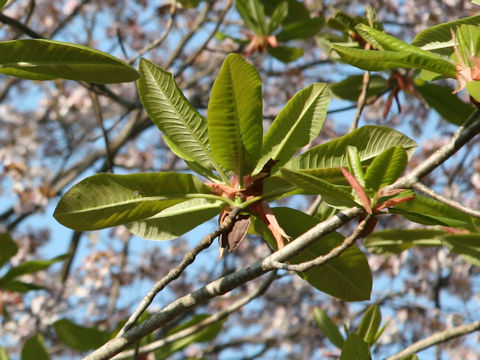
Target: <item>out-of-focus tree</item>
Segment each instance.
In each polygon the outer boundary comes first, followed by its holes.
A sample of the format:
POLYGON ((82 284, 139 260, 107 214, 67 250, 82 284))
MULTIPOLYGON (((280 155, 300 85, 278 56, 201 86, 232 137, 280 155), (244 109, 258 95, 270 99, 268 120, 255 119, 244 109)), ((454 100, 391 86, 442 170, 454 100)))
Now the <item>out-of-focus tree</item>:
POLYGON ((0 359, 111 358, 160 359, 169 358, 269 358, 412 359, 425 348, 429 358, 480 358, 476 332, 480 327, 478 298, 480 254, 480 164, 478 160, 480 54, 479 5, 465 1, 447 1, 347 2, 304 0, 145 1, 35 0, 4 0, 0 2, 0 130, 0 359), (221 259, 212 243, 218 236, 221 259))

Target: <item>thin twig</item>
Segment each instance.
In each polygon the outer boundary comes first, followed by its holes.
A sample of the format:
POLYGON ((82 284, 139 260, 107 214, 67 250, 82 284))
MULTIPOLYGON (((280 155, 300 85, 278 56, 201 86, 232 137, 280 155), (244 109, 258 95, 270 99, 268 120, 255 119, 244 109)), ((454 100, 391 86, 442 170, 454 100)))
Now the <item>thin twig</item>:
POLYGON ((127 61, 128 64, 132 65, 135 61, 146 53, 161 45, 161 43, 165 40, 169 33, 174 23, 176 15, 176 8, 175 4, 172 4, 171 8, 169 21, 167 22, 166 27, 163 33, 155 40, 140 50, 132 57, 127 61))
POLYGON ((1 12, 0 13, 0 22, 9 25, 19 32, 27 35, 33 38, 40 39, 45 39, 45 37, 39 33, 33 30, 19 21, 6 15, 1 12))
POLYGON ((356 113, 353 120, 348 132, 350 133, 358 127, 359 120, 366 104, 367 97, 367 93, 370 82, 370 73, 369 71, 365 71, 363 75, 362 86, 361 92, 358 99, 356 113))
POLYGON ((138 320, 141 315, 151 303, 156 295, 171 282, 179 277, 183 272, 195 259, 198 254, 203 250, 209 247, 217 236, 230 230, 234 223, 235 218, 241 210, 238 208, 234 208, 219 226, 217 229, 202 239, 200 243, 190 251, 186 253, 178 266, 170 270, 167 275, 155 284, 149 292, 142 300, 137 308, 119 332, 116 337, 122 337, 138 320))
MULTIPOLYGON (((197 324, 175 333, 165 338, 153 342, 140 348, 138 353, 141 354, 149 353, 174 342, 196 333, 201 330, 219 321, 224 319, 251 301, 264 293, 272 283, 276 276, 276 271, 273 271, 269 277, 253 292, 229 306, 225 309, 211 316, 197 324)), ((113 359, 118 360, 127 358, 133 356, 133 350, 128 350, 117 355, 113 359)))
POLYGON ((411 186, 415 189, 446 205, 470 215, 476 217, 480 217, 480 211, 473 209, 451 199, 449 199, 438 193, 433 190, 420 182, 416 182, 411 186))
POLYGON ((409 355, 414 354, 425 349, 430 347, 447 341, 454 338, 465 335, 469 334, 475 331, 480 330, 480 320, 472 323, 464 325, 459 326, 454 328, 439 332, 430 336, 411 345, 406 348, 400 352, 392 356, 387 358, 387 360, 399 360, 409 355))
POLYGON ((355 243, 355 241, 361 237, 367 225, 368 220, 370 219, 371 215, 367 215, 358 225, 350 236, 346 237, 342 243, 329 251, 327 254, 319 256, 312 260, 305 262, 297 264, 288 264, 272 260, 270 264, 273 268, 284 270, 299 272, 305 272, 313 267, 321 265, 339 256, 347 249, 355 243))
POLYGON ((181 66, 178 70, 175 75, 176 78, 180 76, 183 71, 194 62, 202 51, 206 48, 209 43, 213 38, 222 24, 226 14, 233 4, 233 0, 227 0, 224 8, 219 15, 218 19, 214 28, 209 35, 202 45, 187 58, 185 62, 183 62, 181 66))

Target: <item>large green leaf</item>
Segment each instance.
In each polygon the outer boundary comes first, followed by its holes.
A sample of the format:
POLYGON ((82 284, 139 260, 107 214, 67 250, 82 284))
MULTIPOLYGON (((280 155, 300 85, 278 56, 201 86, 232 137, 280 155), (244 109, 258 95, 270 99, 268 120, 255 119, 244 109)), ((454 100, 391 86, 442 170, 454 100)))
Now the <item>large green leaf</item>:
MULTIPOLYGON (((167 359, 170 355, 183 349, 193 343, 206 342, 213 341, 221 331, 224 320, 212 324, 190 335, 162 347, 155 351, 155 360, 167 359)), ((210 316, 206 314, 200 314, 193 317, 193 318, 169 331, 169 336, 180 331, 196 325, 210 316)))
POLYGON ((452 208, 437 201, 427 197, 417 194, 414 199, 397 205, 389 210, 391 213, 398 213, 410 220, 425 225, 439 225, 453 227, 460 227, 475 231, 475 225, 479 220, 458 210, 452 208))
POLYGON ((480 25, 480 15, 476 15, 474 16, 443 23, 429 27, 416 35, 411 44, 425 49, 429 49, 432 51, 438 51, 434 48, 441 49, 448 49, 446 54, 453 52, 453 47, 451 31, 456 29, 459 26, 463 24, 480 25), (448 46, 442 46, 442 43, 448 43, 448 46))
MULTIPOLYGON (((456 32, 456 38, 459 52, 465 64, 470 64, 472 56, 477 56, 480 52, 480 30, 477 26, 469 25, 461 25, 456 32)), ((456 60, 460 62, 460 58, 456 60)))
MULTIPOLYGON (((356 102, 362 90, 363 84, 363 75, 353 75, 339 82, 329 84, 329 87, 335 97, 356 102)), ((367 92, 367 97, 383 94, 388 89, 389 85, 387 80, 383 77, 379 75, 371 75, 369 84, 367 92)))
POLYGON ((438 55, 431 53, 416 46, 412 45, 376 29, 364 24, 358 24, 355 28, 360 35, 368 42, 375 46, 378 49, 388 51, 406 52, 413 53, 424 56, 429 57, 436 60, 441 59, 438 55))
POLYGON ((416 143, 405 135, 395 130, 386 127, 378 126, 365 126, 355 130, 348 134, 313 148, 293 159, 285 165, 286 168, 295 170, 300 169, 310 169, 344 167, 348 166, 346 153, 348 145, 357 147, 361 162, 367 162, 377 156, 388 148, 395 146, 400 146, 405 149, 409 158, 411 157, 417 145, 416 143))
POLYGON ((139 79, 139 74, 134 68, 122 61, 110 55, 94 49, 81 45, 41 39, 25 39, 0 42, 0 73, 22 78, 36 80, 50 80, 60 78, 97 83, 116 83, 133 81, 139 79))
POLYGON ((303 146, 311 142, 317 136, 323 126, 330 98, 327 87, 325 83, 315 83, 300 91, 294 95, 276 117, 265 136, 263 144, 262 155, 255 171, 260 171, 268 160, 271 159, 278 161, 275 165, 277 167, 281 166, 287 162, 295 152, 303 146))
POLYGON ((243 176, 250 173, 255 167, 261 153, 263 133, 262 126, 262 104, 261 79, 256 69, 237 54, 228 54, 214 83, 208 107, 208 133, 214 158, 226 169, 234 172, 240 177, 241 181, 243 176))
POLYGON ((276 47, 268 47, 267 50, 270 55, 283 62, 286 63, 293 61, 294 61, 299 58, 303 55, 304 51, 302 48, 283 46, 278 46, 276 47))
POLYGON ((185 97, 175 82, 172 74, 145 59, 141 59, 139 69, 141 76, 138 82, 138 91, 142 102, 151 119, 160 130, 165 134, 166 142, 175 154, 187 161, 194 161, 208 169, 219 169, 219 165, 215 163, 211 154, 207 126, 207 122, 193 107, 185 97))
POLYGON ((288 3, 286 0, 282 0, 277 4, 270 17, 270 22, 268 28, 268 34, 272 34, 275 30, 279 28, 281 24, 285 19, 288 14, 288 3))
POLYGON ((335 324, 321 308, 315 307, 313 312, 315 321, 317 326, 326 337, 337 347, 341 349, 344 343, 344 339, 335 324))
POLYGON ((40 290, 42 290, 46 288, 44 286, 36 285, 31 283, 27 283, 19 280, 14 279, 6 280, 0 279, 0 288, 6 290, 13 292, 25 293, 29 291, 40 290))
POLYGON ((240 15, 247 25, 255 34, 260 35, 268 35, 268 26, 266 22, 264 6, 260 0, 236 0, 236 6, 238 11, 240 15))
MULTIPOLYGON (((8 0, 0 0, 0 11, 2 9, 8 0)), ((1 356, 0 358, 1 360, 1 356)))
POLYGON ((110 334, 101 330, 96 327, 85 327, 76 324, 67 319, 62 319, 52 323, 59 340, 73 350, 84 351, 92 350, 98 348, 110 339, 110 334))
POLYGON ((469 234, 445 234, 443 238, 443 245, 447 247, 450 251, 454 253, 459 254, 468 262, 476 266, 480 266, 480 233, 473 233, 469 234))
POLYGON ((367 237, 363 242, 363 244, 368 251, 377 254, 391 255, 398 254, 412 247, 433 247, 442 245, 442 238, 446 231, 431 229, 391 229, 389 230, 377 231, 367 237))
POLYGON ((193 199, 172 206, 149 218, 136 222, 131 223, 126 225, 131 232, 136 235, 143 238, 153 240, 168 240, 175 239, 218 214, 225 204, 220 201, 215 201, 204 199, 193 199))
MULTIPOLYGON (((360 301, 369 299, 372 285, 372 276, 365 256, 356 246, 352 246, 337 257, 320 266, 315 267, 299 275, 317 289, 345 301, 360 301)), ((317 219, 297 210, 289 208, 273 208, 272 210, 280 225, 293 240, 317 224, 317 219)), ((289 263, 296 264, 310 260, 327 253, 343 241, 343 236, 334 232, 321 238, 297 255, 289 259, 289 263)), ((276 241, 263 223, 256 218, 254 222, 255 229, 272 247, 276 248, 276 241)))
POLYGON ((309 174, 282 168, 281 171, 282 176, 288 181, 294 185, 313 193, 321 195, 323 201, 334 207, 338 207, 342 208, 347 207, 356 207, 360 206, 355 202, 354 197, 351 193, 341 186, 332 184, 322 179, 309 174))
POLYGON ((474 111, 474 107, 461 101, 456 95, 452 94, 452 89, 447 86, 444 86, 425 82, 419 79, 415 79, 416 89, 424 99, 428 105, 438 112, 445 120, 456 125, 461 125, 469 116, 474 111))
POLYGON ((344 61, 354 66, 364 70, 373 71, 389 70, 395 68, 414 68, 427 70, 452 78, 456 77, 456 70, 455 66, 446 60, 440 58, 436 59, 432 57, 406 51, 399 52, 395 51, 383 51, 365 50, 336 45, 331 45, 334 49, 344 61))
POLYGON ((312 37, 316 35, 324 25, 325 21, 323 17, 317 17, 313 18, 305 19, 290 23, 283 28, 276 36, 277 40, 283 42, 298 39, 307 39, 312 37))
POLYGON ((368 307, 364 315, 358 328, 356 333, 368 344, 373 345, 376 339, 379 328, 381 323, 381 315, 379 307, 375 304, 368 307))
POLYGON ((44 343, 44 339, 40 333, 37 334, 28 339, 25 343, 22 349, 21 354, 21 360, 49 360, 50 358, 44 343))
POLYGON ((11 237, 9 233, 3 233, 1 234, 0 235, 0 268, 7 263, 10 259, 12 257, 17 253, 18 249, 18 247, 11 237))
POLYGON ((350 333, 342 349, 342 354, 341 352, 340 360, 371 360, 370 347, 358 334, 354 333, 350 333))
POLYGON ((73 186, 61 199, 57 206, 54 215, 57 220, 64 225, 77 230, 94 230, 146 219, 173 205, 193 197, 202 197, 198 194, 210 194, 209 188, 193 175, 169 172, 162 173, 141 173, 129 175, 99 174, 92 176, 73 186))
POLYGON ((395 147, 388 148, 375 158, 369 166, 365 174, 365 186, 368 188, 376 191, 385 186, 392 184, 403 172, 408 162, 406 150, 399 146, 393 146, 395 147))

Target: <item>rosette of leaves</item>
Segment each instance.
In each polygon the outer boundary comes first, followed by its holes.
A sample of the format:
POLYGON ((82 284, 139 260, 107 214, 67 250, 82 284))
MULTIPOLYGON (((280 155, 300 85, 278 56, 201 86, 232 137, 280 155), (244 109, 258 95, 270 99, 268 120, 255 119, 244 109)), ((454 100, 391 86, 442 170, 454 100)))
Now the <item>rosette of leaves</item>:
MULTIPOLYGON (((163 240, 174 239, 220 213, 220 221, 235 208, 241 208, 231 232, 221 239, 221 247, 233 250, 251 228, 250 220, 255 218, 255 228, 274 247, 281 247, 292 237, 302 234, 320 220, 295 210, 271 210, 269 203, 282 197, 294 194, 322 193, 328 203, 339 208, 363 205, 355 199, 339 167, 348 166, 347 149, 351 145, 357 149, 358 161, 365 166, 389 148, 397 146, 403 150, 402 155, 409 158, 417 145, 410 138, 394 130, 378 126, 367 126, 296 156, 297 151, 317 137, 323 125, 329 101, 329 92, 325 83, 315 83, 297 92, 279 113, 263 137, 261 81, 257 70, 237 54, 229 54, 225 60, 213 85, 206 118, 193 108, 174 81, 172 74, 143 58, 140 63, 138 88, 141 100, 151 119, 162 132, 166 145, 201 177, 189 173, 169 172, 132 174, 128 175, 98 174, 81 181, 64 194, 57 206, 54 216, 62 224, 76 230, 95 230, 124 224, 135 234, 146 239, 163 240), (318 181, 326 181, 327 185, 318 186, 318 181)), ((363 300, 369 297, 371 286, 371 276, 365 257, 357 247, 352 248, 324 266, 313 269, 301 276, 321 290, 345 300, 363 300)), ((300 262, 327 252, 343 240, 343 236, 335 233, 326 241, 301 253, 293 261, 300 262)))
POLYGON ((263 52, 266 50, 272 56, 283 62, 288 62, 296 60, 303 55, 303 48, 288 45, 293 41, 311 38, 320 31, 324 24, 324 19, 320 16, 311 18, 310 13, 307 9, 304 4, 295 0, 278 0, 274 1, 256 0, 236 0, 236 6, 237 10, 245 24, 252 33, 247 41, 223 34, 222 37, 227 37, 240 44, 246 44, 245 50, 248 56, 254 52, 258 51, 263 52))

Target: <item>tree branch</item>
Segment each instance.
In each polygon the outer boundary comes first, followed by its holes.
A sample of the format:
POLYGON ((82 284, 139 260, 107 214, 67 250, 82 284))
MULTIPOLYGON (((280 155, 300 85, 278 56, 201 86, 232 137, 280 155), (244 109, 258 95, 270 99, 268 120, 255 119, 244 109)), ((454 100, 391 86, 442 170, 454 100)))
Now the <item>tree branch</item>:
POLYGON ((140 304, 116 336, 117 338, 123 336, 138 320, 141 315, 151 303, 156 295, 171 282, 179 277, 183 272, 195 259, 200 252, 210 246, 215 238, 221 234, 230 231, 234 224, 234 220, 240 211, 240 208, 234 208, 219 226, 217 229, 202 239, 200 243, 190 251, 186 253, 178 266, 170 270, 168 274, 154 285, 147 295, 143 298, 140 304))
POLYGON ((399 360, 407 356, 423 350, 427 348, 447 341, 454 338, 465 335, 469 334, 480 329, 480 320, 472 323, 464 325, 459 326, 454 328, 439 332, 415 343, 398 353, 394 355, 387 358, 387 360, 399 360))
MULTIPOLYGON (((253 292, 241 299, 237 301, 225 309, 211 316, 197 324, 175 333, 165 338, 153 342, 138 349, 138 354, 145 354, 155 350, 191 335, 225 318, 265 292, 276 277, 276 271, 273 271, 269 277, 253 292)), ((113 359, 118 360, 128 358, 135 354, 135 350, 128 350, 117 355, 113 359)))

